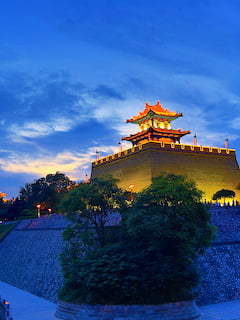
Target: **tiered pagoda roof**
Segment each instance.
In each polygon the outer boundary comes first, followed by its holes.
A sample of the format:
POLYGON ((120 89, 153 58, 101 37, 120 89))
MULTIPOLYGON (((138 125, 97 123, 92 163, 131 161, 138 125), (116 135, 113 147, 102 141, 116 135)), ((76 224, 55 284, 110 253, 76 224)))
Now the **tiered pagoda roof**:
POLYGON ((176 113, 176 111, 169 111, 168 109, 164 109, 160 103, 160 101, 156 101, 158 102, 154 105, 150 105, 147 103, 145 103, 145 108, 143 112, 138 112, 140 113, 136 116, 134 116, 130 119, 126 120, 126 122, 130 122, 139 124, 140 123, 145 120, 145 119, 154 117, 157 118, 161 119, 166 120, 166 119, 170 121, 174 120, 177 118, 182 116, 182 113, 176 113))
POLYGON ((127 120, 126 122, 134 123, 139 125, 139 132, 128 137, 123 137, 122 140, 130 141, 135 145, 145 143, 151 141, 162 141, 167 142, 180 143, 180 138, 185 135, 190 133, 190 131, 181 131, 181 129, 175 130, 171 129, 171 121, 172 121, 182 116, 182 113, 176 113, 176 111, 171 111, 163 108, 159 101, 154 105, 150 105, 147 103, 145 103, 145 108, 143 112, 139 112, 138 116, 133 116, 132 118, 127 120))

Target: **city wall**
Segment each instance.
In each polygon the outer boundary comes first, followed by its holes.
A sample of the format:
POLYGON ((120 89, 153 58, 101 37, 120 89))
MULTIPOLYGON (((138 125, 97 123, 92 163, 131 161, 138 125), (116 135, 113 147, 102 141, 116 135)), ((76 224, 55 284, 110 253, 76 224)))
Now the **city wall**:
MULTIPOLYGON (((61 235, 68 222, 64 216, 40 219, 21 221, 0 244, 0 280, 54 302, 57 300, 57 292, 63 282, 59 260, 59 255, 62 249, 63 244, 61 235)), ((226 208, 212 207, 212 220, 219 230, 218 235, 211 247, 209 248, 204 256, 199 257, 198 266, 202 276, 201 282, 197 290, 198 295, 197 300, 197 304, 208 304, 232 300, 240 298, 240 208, 226 208)))
POLYGON ((240 172, 236 157, 235 150, 231 149, 198 146, 158 142, 150 142, 145 144, 136 146, 123 151, 95 161, 92 164, 92 177, 98 177, 103 175, 110 174, 119 179, 119 187, 129 190, 129 185, 134 185, 134 192, 140 191, 152 183, 152 178, 159 176, 163 172, 186 175, 190 179, 194 180, 200 190, 204 191, 204 198, 208 201, 210 201, 214 193, 222 189, 227 189, 234 190, 237 195, 237 199, 240 200, 240 192, 236 188, 240 180, 240 172))

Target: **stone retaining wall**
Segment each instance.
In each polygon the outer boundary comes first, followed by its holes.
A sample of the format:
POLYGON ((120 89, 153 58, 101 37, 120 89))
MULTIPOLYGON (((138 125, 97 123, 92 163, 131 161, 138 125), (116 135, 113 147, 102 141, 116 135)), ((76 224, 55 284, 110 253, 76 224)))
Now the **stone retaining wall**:
POLYGON ((205 255, 200 257, 198 262, 198 266, 202 275, 199 287, 197 288, 197 292, 198 296, 196 300, 198 304, 204 305, 205 304, 209 304, 227 301, 238 299, 240 299, 240 244, 234 245, 225 245, 213 247, 209 248, 205 254, 205 255))
POLYGON ((123 319, 132 320, 143 320, 148 319, 155 320, 189 320, 194 319, 200 316, 200 313, 194 301, 187 301, 171 303, 168 304, 154 305, 95 305, 75 304, 59 301, 57 306, 56 317, 63 320, 67 320, 71 319, 78 320, 113 320, 118 319, 125 320, 123 319))
MULTIPOLYGON (((21 221, 0 244, 0 280, 10 284, 54 302, 57 302, 57 293, 63 282, 59 260, 59 255, 62 249, 62 232, 68 223, 64 216, 21 221)), ((197 289, 198 293, 197 304, 206 304, 227 301, 240 298, 240 210, 237 208, 232 209, 230 208, 224 209, 217 207, 212 207, 213 216, 212 220, 219 228, 219 234, 212 247, 208 249, 205 255, 200 257, 198 261, 198 265, 202 275, 202 279, 200 285, 197 289)))
POLYGON ((239 241, 240 243, 240 207, 238 206, 234 207, 230 207, 226 206, 227 207, 212 206, 210 210, 211 210, 212 214, 212 222, 218 229, 217 239, 214 240, 214 242, 228 242, 239 241))
POLYGON ((38 220, 23 220, 0 244, 0 280, 54 302, 56 302, 58 290, 61 286, 63 282, 59 260, 59 255, 62 249, 62 232, 68 223, 65 217, 52 217, 38 220), (53 225, 58 226, 54 229, 53 225))

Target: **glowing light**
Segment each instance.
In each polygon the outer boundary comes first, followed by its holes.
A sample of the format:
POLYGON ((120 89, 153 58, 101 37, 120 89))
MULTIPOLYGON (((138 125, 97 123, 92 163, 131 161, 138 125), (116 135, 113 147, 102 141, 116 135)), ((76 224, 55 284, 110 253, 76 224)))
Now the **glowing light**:
POLYGON ((130 200, 132 203, 133 199, 133 190, 135 186, 136 185, 132 184, 128 186, 130 190, 130 200))
POLYGON ((40 218, 40 214, 41 204, 38 204, 36 205, 37 209, 37 214, 38 218, 40 218))

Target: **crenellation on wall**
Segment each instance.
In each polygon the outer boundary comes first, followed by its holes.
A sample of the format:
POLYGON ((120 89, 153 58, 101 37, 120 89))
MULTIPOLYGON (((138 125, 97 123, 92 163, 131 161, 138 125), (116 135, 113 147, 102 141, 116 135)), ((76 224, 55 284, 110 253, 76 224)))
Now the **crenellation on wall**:
MULTIPOLYGON (((154 141, 154 145, 155 143, 157 148, 165 150, 170 151, 173 149, 176 151, 185 152, 197 153, 201 154, 205 154, 230 155, 235 156, 235 149, 231 149, 221 148, 206 146, 192 145, 188 145, 173 143, 168 143, 160 141, 154 141)), ((92 162, 93 167, 106 163, 110 162, 113 160, 118 160, 123 158, 127 155, 133 154, 143 149, 143 150, 147 148, 147 145, 150 143, 145 143, 145 144, 133 146, 133 147, 117 153, 104 157, 92 162)))

